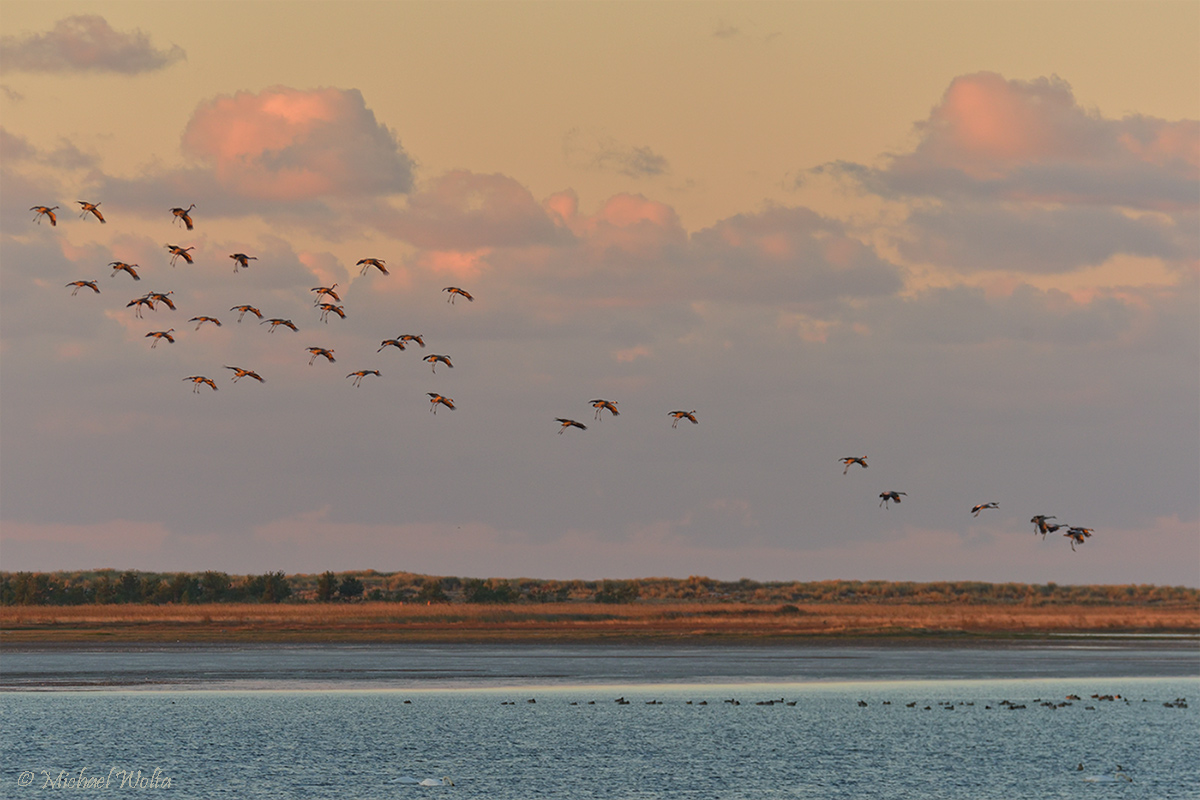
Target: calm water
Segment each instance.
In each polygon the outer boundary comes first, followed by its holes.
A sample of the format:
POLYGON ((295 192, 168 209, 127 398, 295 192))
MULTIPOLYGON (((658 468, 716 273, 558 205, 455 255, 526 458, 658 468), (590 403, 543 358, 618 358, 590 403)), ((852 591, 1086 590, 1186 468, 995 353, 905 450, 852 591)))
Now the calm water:
POLYGON ((1172 646, 1071 644, 1024 648, 831 646, 779 647, 532 647, 136 648, 118 651, 3 650, 0 661, 0 779, 0 797, 123 796, 278 798, 390 798, 444 796, 524 800, 528 798, 1155 798, 1200 797, 1200 653, 1193 642, 1172 646), (108 788, 80 790, 45 786, 47 776, 77 777, 81 769, 85 778, 114 776, 108 788), (400 777, 452 777, 455 787, 420 787, 397 782, 400 777), (120 788, 120 769, 147 779, 145 789, 120 788), (1119 763, 1133 782, 1103 783, 1085 778, 1111 778, 1119 763), (1049 709, 1072 693, 1084 699, 1049 709), (22 773, 33 773, 32 786, 18 786, 22 773), (1189 708, 1162 705, 1187 697, 1189 708))

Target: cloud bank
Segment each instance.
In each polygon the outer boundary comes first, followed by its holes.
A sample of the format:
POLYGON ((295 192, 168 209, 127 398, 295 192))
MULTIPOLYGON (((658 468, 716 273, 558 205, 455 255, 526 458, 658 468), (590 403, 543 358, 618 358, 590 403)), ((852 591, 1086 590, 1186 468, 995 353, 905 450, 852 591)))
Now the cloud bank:
POLYGON ((160 70, 186 58, 186 52, 176 44, 168 49, 158 49, 151 44, 149 35, 142 31, 122 32, 115 31, 101 15, 74 15, 58 21, 52 30, 46 33, 0 37, 0 64, 5 72, 66 73, 112 73, 132 75, 160 70))

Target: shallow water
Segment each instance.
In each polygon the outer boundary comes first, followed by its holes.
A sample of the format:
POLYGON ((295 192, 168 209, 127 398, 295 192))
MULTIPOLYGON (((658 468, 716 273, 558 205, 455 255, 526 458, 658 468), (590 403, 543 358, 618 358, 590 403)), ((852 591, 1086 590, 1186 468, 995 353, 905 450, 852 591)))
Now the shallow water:
POLYGON ((499 646, 276 648, 152 648, 3 652, 0 670, 12 690, 0 693, 0 797, 120 796, 129 793, 177 798, 383 798, 441 796, 522 800, 541 798, 953 798, 1196 797, 1200 781, 1200 662, 1195 647, 1080 647, 1048 648, 843 646, 787 648, 551 646, 538 648, 499 646), (52 781, 76 778, 112 779, 108 787, 74 791, 52 781), (455 787, 422 787, 398 783, 400 777, 452 777, 455 787), (1095 783, 1086 778, 1111 778, 1120 764, 1133 782, 1095 783), (142 789, 120 788, 122 771, 145 782, 142 789), (43 668, 49 679, 37 690, 32 676, 43 668), (154 688, 95 688, 102 682, 154 688), (1072 692, 1085 699, 1058 708, 1072 692))
POLYGON ((1053 641, 956 644, 851 643, 727 645, 631 644, 496 645, 492 644, 276 645, 169 645, 93 647, 5 647, 0 654, 0 689, 109 688, 310 689, 339 688, 452 688, 503 685, 545 685, 591 683, 655 684, 690 682, 742 683, 763 682, 780 683, 840 680, 975 679, 1082 677, 1179 677, 1200 675, 1200 644, 1195 640, 1146 642, 1065 640, 1053 641))

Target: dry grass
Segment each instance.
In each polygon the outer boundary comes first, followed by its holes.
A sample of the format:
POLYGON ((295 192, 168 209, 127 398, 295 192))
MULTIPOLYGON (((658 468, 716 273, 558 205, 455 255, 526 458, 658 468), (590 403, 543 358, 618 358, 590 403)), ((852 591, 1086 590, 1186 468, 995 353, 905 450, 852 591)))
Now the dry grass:
POLYGON ((603 605, 577 603, 493 606, 469 605, 419 605, 369 602, 348 604, 261 604, 46 606, 0 608, 0 642, 177 641, 202 642, 286 641, 305 642, 336 641, 531 641, 742 638, 767 639, 824 636, 925 636, 954 634, 984 637, 1005 637, 1054 633, 1200 633, 1200 608, 1190 607, 951 605, 814 604, 795 606, 771 606, 740 604, 651 604, 603 605))

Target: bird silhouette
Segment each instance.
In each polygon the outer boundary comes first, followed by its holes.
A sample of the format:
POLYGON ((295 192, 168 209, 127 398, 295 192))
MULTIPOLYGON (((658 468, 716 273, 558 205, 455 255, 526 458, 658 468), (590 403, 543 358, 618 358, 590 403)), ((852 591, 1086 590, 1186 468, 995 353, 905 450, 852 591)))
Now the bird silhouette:
POLYGON ((669 412, 669 416, 674 418, 672 425, 672 428, 676 428, 679 421, 683 419, 687 419, 694 424, 699 424, 695 416, 695 410, 687 411, 678 410, 676 411, 669 412))
POLYGON ((335 290, 338 284, 334 283, 331 287, 313 287, 309 290, 316 293, 316 297, 314 301, 314 305, 321 303, 324 297, 329 296, 334 302, 340 302, 340 297, 335 290))
POLYGON ((279 318, 272 318, 259 323, 262 324, 270 324, 269 332, 273 332, 278 326, 283 326, 288 328, 295 332, 299 330, 291 320, 279 318))
POLYGON ((155 311, 155 306, 153 300, 145 296, 142 296, 129 301, 125 307, 135 307, 135 317, 139 319, 143 318, 142 313, 142 309, 147 307, 155 311))
POLYGON ((175 245, 167 244, 165 246, 172 254, 170 262, 173 267, 180 256, 189 264, 194 264, 193 258, 188 251, 193 250, 195 246, 184 248, 175 245))
POLYGON ((880 493, 881 501, 880 505, 886 507, 889 502, 901 503, 900 495, 906 496, 906 492, 888 491, 880 493))
POLYGON ((431 364, 431 370, 436 374, 436 363, 440 362, 445 364, 448 368, 454 368, 448 356, 442 355, 432 354, 421 359, 431 364))
POLYGON ((86 287, 92 289, 97 294, 101 293, 95 281, 76 280, 65 285, 75 287, 71 294, 73 297, 77 294, 80 288, 86 287))
POLYGON ((263 316, 260 310, 248 304, 244 304, 242 305, 235 306, 230 309, 230 311, 240 311, 237 322, 241 322, 246 313, 251 313, 261 320, 263 316))
POLYGON ((442 290, 449 293, 448 302, 453 303, 456 296, 462 296, 467 300, 473 302, 473 296, 469 293, 461 288, 451 286, 453 287, 446 287, 442 290))
POLYGON ((393 346, 402 351, 405 350, 405 346, 402 340, 398 339, 386 339, 382 341, 380 346, 376 352, 380 352, 388 346, 393 346))
POLYGON ((180 207, 172 208, 171 212, 175 217, 176 222, 180 221, 184 222, 187 230, 193 230, 193 222, 189 214, 190 211, 195 208, 195 204, 191 204, 186 210, 180 207))
POLYGON ((153 331, 146 334, 145 337, 153 337, 154 341, 151 346, 151 349, 155 349, 160 340, 165 338, 168 342, 173 344, 175 340, 171 335, 175 330, 172 328, 166 331, 153 331))
POLYGON ((1063 535, 1069 538, 1072 551, 1075 551, 1075 545, 1084 543, 1086 538, 1090 538, 1093 534, 1095 530, 1082 527, 1071 526, 1063 535))
POLYGON ((556 418, 556 421, 560 423, 561 427, 557 433, 561 435, 568 427, 575 427, 585 431, 587 426, 571 419, 560 418, 556 418))
POLYGON ((320 318, 323 322, 328 323, 328 316, 331 312, 337 314, 340 318, 344 319, 346 315, 342 306, 329 303, 322 303, 318 305, 321 310, 320 318))
POLYGON ((40 224, 42 216, 46 216, 49 219, 52 226, 56 226, 56 216, 53 212, 59 208, 58 206, 53 207, 39 206, 30 207, 30 210, 37 212, 34 219, 40 224))
POLYGON ((868 464, 866 462, 866 457, 844 457, 839 460, 845 465, 843 475, 847 474, 848 470, 851 465, 857 464, 864 468, 868 468, 868 464))
POLYGON ((438 404, 443 405, 451 410, 455 410, 456 407, 452 398, 449 398, 433 392, 427 392, 427 394, 431 399, 431 411, 436 415, 438 404))
POLYGON ((362 378, 368 375, 380 376, 379 370, 372 369, 360 370, 353 372, 345 377, 349 378, 353 377, 352 385, 357 387, 361 385, 362 378))
POLYGON ((1047 532, 1048 533, 1046 520, 1057 518, 1053 515, 1036 515, 1029 520, 1035 527, 1035 535, 1040 532, 1043 536, 1043 540, 1047 532))
POLYGON ((239 272, 239 267, 244 268, 249 268, 248 260, 257 260, 257 257, 251 256, 241 253, 229 254, 229 258, 235 261, 235 273, 239 272))
POLYGON ((305 349, 311 354, 309 365, 313 365, 316 357, 321 356, 325 357, 330 363, 334 363, 336 360, 333 355, 334 350, 318 347, 309 347, 305 349))
POLYGON ((140 277, 136 270, 139 265, 133 263, 133 265, 118 261, 109 262, 108 266, 113 268, 113 272, 111 276, 116 276, 118 272, 125 271, 136 281, 140 281, 140 277))
POLYGON ((249 377, 261 383, 265 383, 265 380, 259 374, 252 370, 246 369, 239 367, 226 365, 225 368, 234 371, 234 374, 231 380, 236 383, 241 377, 249 377))
POLYGON ((616 416, 620 413, 616 407, 617 401, 610 401, 602 399, 595 399, 588 402, 595 408, 595 420, 601 420, 603 410, 608 410, 612 416, 616 416))
POLYGON ((174 293, 170 291, 166 293, 148 292, 144 297, 151 301, 152 306, 156 307, 158 303, 164 303, 172 310, 176 310, 175 304, 170 300, 169 295, 174 293))
POLYGON ((93 214, 102 224, 107 222, 97 207, 102 203, 91 203, 84 201, 76 201, 82 206, 81 218, 85 217, 89 213, 93 214))
POLYGON ((981 504, 973 506, 971 510, 973 516, 977 517, 982 510, 991 509, 998 509, 998 502, 988 502, 990 503, 981 504))
POLYGON ((405 334, 398 337, 401 342, 413 342, 417 344, 422 348, 426 347, 422 335, 411 335, 405 334))
POLYGON ((356 265, 363 267, 360 274, 365 275, 370 267, 375 267, 381 272, 386 275, 389 274, 384 261, 376 258, 365 258, 358 261, 356 265))
POLYGON ((222 323, 216 318, 208 316, 199 316, 190 319, 189 322, 197 322, 195 330, 199 330, 202 324, 208 322, 220 327, 222 323))
POLYGON ((194 385, 193 390, 197 395, 200 391, 201 384, 206 384, 213 390, 217 392, 218 388, 213 380, 204 376, 195 375, 187 377, 181 380, 188 381, 192 381, 194 385))

